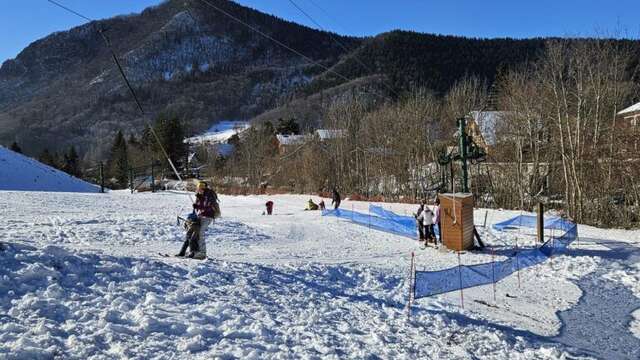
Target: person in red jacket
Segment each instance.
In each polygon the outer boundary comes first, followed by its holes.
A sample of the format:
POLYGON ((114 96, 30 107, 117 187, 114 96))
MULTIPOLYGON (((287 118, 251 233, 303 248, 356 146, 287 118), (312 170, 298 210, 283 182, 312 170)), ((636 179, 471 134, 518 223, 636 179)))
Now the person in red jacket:
POLYGON ((190 254, 190 257, 198 259, 206 259, 206 248, 205 233, 208 226, 213 222, 215 218, 219 217, 220 213, 217 194, 213 190, 209 188, 206 182, 200 181, 197 186, 196 199, 195 203, 193 204, 193 208, 197 215, 200 223, 198 245, 198 251, 190 254))

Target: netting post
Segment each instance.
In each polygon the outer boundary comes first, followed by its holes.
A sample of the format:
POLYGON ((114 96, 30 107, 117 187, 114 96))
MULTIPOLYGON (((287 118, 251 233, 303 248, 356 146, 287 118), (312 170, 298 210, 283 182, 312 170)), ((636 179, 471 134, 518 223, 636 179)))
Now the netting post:
POLYGON ((518 255, 519 254, 518 241, 516 236, 516 252, 515 257, 517 269, 518 288, 520 289, 521 287, 521 280, 519 271, 520 271, 518 255))
POLYGON ((542 202, 538 202, 537 215, 537 234, 538 242, 540 243, 544 243, 544 206, 542 202))
POLYGON ((458 256, 458 260, 459 266, 458 264, 459 274, 460 291, 460 295, 461 305, 462 309, 464 309, 464 305, 463 286, 462 282, 461 263, 461 258, 459 250, 457 254, 458 256))
POLYGON ((351 206, 352 204, 351 209, 352 207, 351 214, 351 220, 353 223, 354 217, 353 219, 354 213, 354 205, 352 202, 351 206))
POLYGON ((518 289, 520 289, 520 262, 518 259, 518 253, 520 252, 518 248, 518 237, 516 237, 516 273, 518 276, 518 289))
POLYGON ((492 246, 492 280, 493 293, 494 303, 497 303, 496 290, 495 270, 495 250, 492 246))
POLYGON ((415 295, 415 256, 413 251, 411 254, 410 268, 409 279, 408 297, 407 310, 407 320, 410 320, 412 303, 414 299, 415 295))

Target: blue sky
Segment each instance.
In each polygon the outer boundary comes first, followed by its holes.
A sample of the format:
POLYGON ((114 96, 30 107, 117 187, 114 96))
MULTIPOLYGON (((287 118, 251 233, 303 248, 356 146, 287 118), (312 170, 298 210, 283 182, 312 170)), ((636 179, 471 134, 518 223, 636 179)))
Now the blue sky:
MULTIPOLYGON (((515 37, 520 38, 542 36, 588 36, 604 34, 635 38, 640 36, 640 0, 399 0, 292 0, 314 18, 323 28, 347 35, 373 35, 393 29, 402 29, 433 33, 460 35, 474 37, 515 37)), ((0 15, 0 62, 13 57, 30 43, 55 31, 63 30, 82 24, 83 20, 56 7, 44 0, 2 0, 4 5, 0 15)), ((150 5, 157 4, 160 0, 56 0, 92 18, 105 18, 120 14, 138 12, 150 5)), ((239 3, 286 19, 313 27, 317 27, 296 9, 289 0, 238 0, 239 3)))

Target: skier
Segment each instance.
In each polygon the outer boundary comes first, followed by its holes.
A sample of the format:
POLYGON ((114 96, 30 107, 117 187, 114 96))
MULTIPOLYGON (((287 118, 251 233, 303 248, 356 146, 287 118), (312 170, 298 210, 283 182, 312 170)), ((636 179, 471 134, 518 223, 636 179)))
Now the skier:
MULTIPOLYGON (((430 208, 425 204, 423 210, 419 216, 418 215, 418 220, 421 221, 424 228, 425 246, 427 245, 430 240, 434 238, 433 225, 433 219, 434 215, 430 208)), ((434 242, 435 244, 435 239, 434 242)))
POLYGON ((216 217, 219 217, 220 213, 217 194, 213 190, 209 188, 206 182, 200 181, 197 186, 196 200, 192 207, 197 214, 200 225, 198 235, 198 250, 192 253, 188 256, 197 259, 206 259, 206 248, 205 233, 208 226, 213 222, 216 217))
POLYGON ((274 204, 273 201, 269 200, 270 201, 267 201, 265 205, 266 207, 266 211, 267 215, 272 215, 273 208, 274 204))
POLYGON ((305 210, 309 210, 314 211, 319 209, 319 207, 318 205, 314 203, 312 199, 309 199, 306 207, 305 210))
POLYGON ((180 251, 176 256, 179 257, 184 257, 188 248, 190 249, 190 257, 194 257, 191 254, 194 254, 198 252, 199 246, 198 242, 199 238, 200 222, 197 215, 195 213, 191 213, 184 221, 184 226, 186 233, 185 240, 182 247, 180 251))
POLYGON ((341 201, 341 197, 336 188, 334 186, 333 190, 332 203, 334 205, 334 209, 338 209, 340 205, 341 201))
POLYGON ((419 237, 419 241, 424 241, 425 237, 424 232, 424 228, 422 223, 418 218, 422 213, 424 209, 426 202, 422 200, 418 209, 414 215, 414 217, 416 220, 416 224, 418 231, 419 237))

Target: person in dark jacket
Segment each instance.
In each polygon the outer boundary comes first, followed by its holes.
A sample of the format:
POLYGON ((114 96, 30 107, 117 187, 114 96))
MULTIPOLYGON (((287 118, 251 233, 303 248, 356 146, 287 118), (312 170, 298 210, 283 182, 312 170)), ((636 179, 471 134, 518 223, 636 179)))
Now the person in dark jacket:
POLYGON ((425 240, 424 228, 422 222, 418 220, 418 218, 422 213, 424 209, 424 207, 426 203, 424 200, 422 200, 418 209, 416 213, 414 213, 414 217, 416 220, 416 226, 418 230, 419 237, 419 241, 421 242, 425 240))
POLYGON ((267 216, 268 215, 272 215, 272 214, 274 203, 274 202, 270 200, 265 203, 266 209, 267 216))
POLYGON ((341 199, 341 197, 336 188, 333 188, 332 204, 334 205, 334 209, 338 209, 340 205, 341 199))
POLYGON ((205 233, 207 228, 220 213, 217 194, 213 190, 209 188, 206 182, 200 181, 197 186, 196 200, 193 207, 200 223, 198 237, 198 251, 189 255, 192 257, 198 259, 206 259, 206 248, 205 233))

